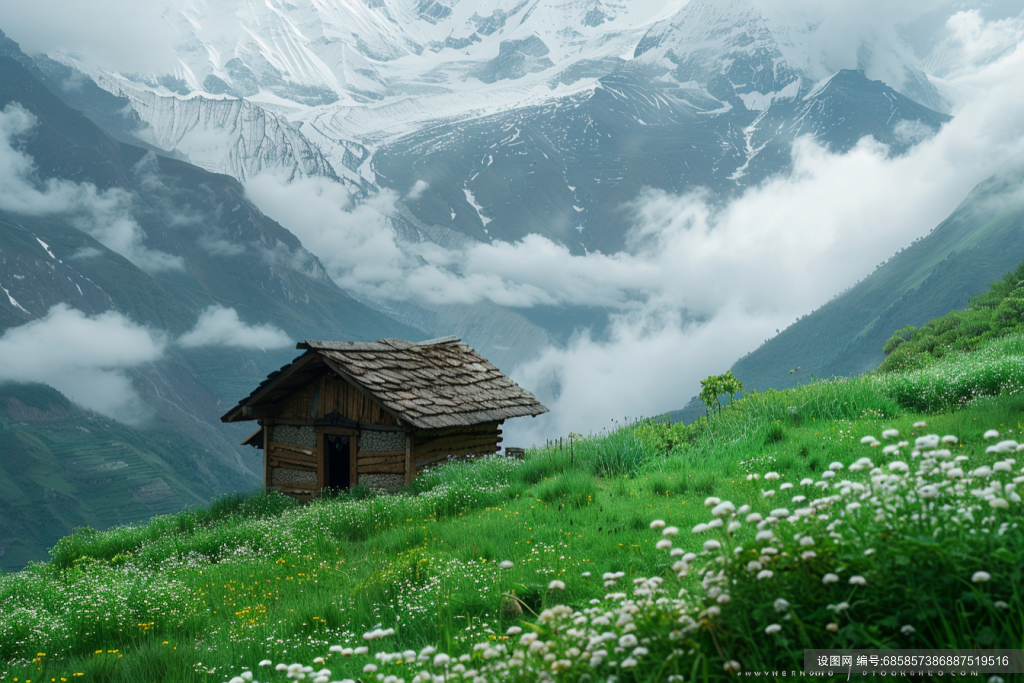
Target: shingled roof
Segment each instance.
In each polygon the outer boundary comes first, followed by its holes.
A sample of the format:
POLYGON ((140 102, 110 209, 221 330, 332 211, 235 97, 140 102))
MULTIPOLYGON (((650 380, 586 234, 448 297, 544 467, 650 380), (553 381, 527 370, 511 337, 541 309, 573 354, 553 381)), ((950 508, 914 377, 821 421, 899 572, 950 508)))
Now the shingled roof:
POLYGON ((226 422, 248 419, 245 408, 275 402, 323 371, 322 364, 376 400, 402 422, 417 428, 427 429, 471 425, 548 412, 531 393, 523 389, 458 338, 447 337, 418 343, 395 339, 383 339, 376 342, 333 342, 305 340, 296 347, 307 351, 292 363, 273 373, 250 395, 221 418, 226 422))

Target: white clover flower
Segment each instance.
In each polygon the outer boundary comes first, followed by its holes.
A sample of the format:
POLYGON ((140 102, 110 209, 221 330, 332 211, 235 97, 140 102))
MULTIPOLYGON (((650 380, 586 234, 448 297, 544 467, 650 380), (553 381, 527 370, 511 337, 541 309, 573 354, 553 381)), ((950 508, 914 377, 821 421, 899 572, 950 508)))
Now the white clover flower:
POLYGON ((626 648, 630 648, 634 647, 638 645, 638 639, 634 634, 630 633, 622 636, 618 639, 618 643, 620 647, 626 648))
POLYGON ((698 534, 702 533, 706 531, 710 528, 706 523, 699 523, 692 529, 692 533, 698 534))
POLYGON ((901 627, 900 632, 904 635, 910 635, 916 632, 916 629, 911 625, 908 624, 901 627))
POLYGON ((672 541, 665 539, 660 539, 656 544, 656 549, 661 550, 668 549, 672 547, 672 541))
POLYGON ((801 559, 805 560, 809 560, 817 557, 816 552, 812 550, 808 550, 801 553, 801 559))
POLYGON ((443 667, 448 665, 451 660, 450 656, 444 653, 439 653, 434 657, 433 662, 433 666, 438 667, 443 667))
POLYGON ((983 571, 978 571, 973 574, 971 579, 973 583, 986 582, 991 579, 991 575, 987 572, 983 571))
POLYGON ((987 478, 991 476, 994 472, 987 466, 982 466, 969 473, 974 477, 978 477, 987 478))
POLYGON ((370 662, 363 667, 363 673, 373 673, 377 671, 378 667, 370 662))
POLYGON ((272 664, 271 660, 267 659, 266 659, 259 662, 258 666, 263 667, 268 666, 272 664))
POLYGON ((735 660, 731 660, 726 662, 723 668, 728 673, 737 673, 742 668, 739 662, 735 660))
POLYGON ((720 518, 715 518, 710 521, 707 525, 709 529, 720 528, 723 524, 723 520, 720 518))
POLYGON ((779 519, 783 519, 788 517, 791 513, 785 508, 779 508, 771 511, 771 516, 779 519))
POLYGON ((877 439, 873 436, 864 436, 860 441, 861 444, 868 444, 877 443, 877 439))
POLYGON ((1004 601, 999 600, 1001 601, 994 601, 993 606, 999 609, 1009 609, 1009 604, 1004 601))
POLYGON ((500 561, 499 568, 502 569, 508 569, 512 568, 515 564, 511 561, 509 560, 505 560, 501 562, 500 561))
POLYGON ((994 429, 990 429, 985 432, 983 436, 985 440, 999 437, 999 432, 994 429))
POLYGON ((891 471, 895 472, 906 473, 909 471, 909 466, 905 462, 897 460, 889 463, 888 467, 891 471))
POLYGON ((733 521, 729 523, 729 524, 727 529, 729 533, 733 533, 738 530, 742 527, 742 523, 738 521, 733 521))
POLYGON ((899 452, 899 446, 894 444, 886 446, 882 449, 882 454, 888 455, 895 454, 899 452))
POLYGON ((800 546, 807 546, 814 545, 815 542, 812 536, 803 536, 799 542, 800 546))
POLYGON ((941 438, 941 442, 945 444, 957 444, 959 440, 956 436, 952 435, 946 435, 941 438))
POLYGON ((993 464, 993 471, 998 472, 1012 472, 1012 463, 1005 461, 1001 461, 993 464))
POLYGON ((787 483, 783 483, 779 486, 779 490, 787 490, 793 488, 793 484, 789 482, 785 482, 787 483))
POLYGON ((814 484, 815 483, 813 479, 807 478, 803 478, 800 483, 801 486, 809 486, 814 484))
POLYGON ((927 426, 927 422, 923 421, 919 421, 914 423, 913 424, 913 428, 926 428, 927 426))
POLYGON ((747 515, 745 519, 746 523, 757 523, 763 520, 762 514, 754 512, 747 515))
POLYGON ((862 507, 861 503, 855 501, 850 503, 845 507, 846 511, 851 513, 854 512, 862 507))
POLYGON ((866 585, 867 581, 863 576, 855 575, 848 580, 851 585, 866 585))
POLYGON ((747 514, 750 510, 750 505, 745 504, 736 510, 736 515, 743 515, 747 514))
POLYGON ((774 497, 776 491, 772 490, 762 491, 762 496, 765 498, 769 498, 774 497))
POLYGON ((960 467, 955 467, 947 470, 946 474, 947 478, 952 479, 962 479, 964 475, 963 471, 960 467))
POLYGON ((720 517, 735 511, 735 506, 729 501, 724 501, 716 505, 712 510, 712 515, 716 517, 720 517))
POLYGON ((915 439, 915 448, 920 449, 937 448, 939 444, 939 436, 935 434, 924 435, 915 439))
POLYGON ((896 429, 885 429, 882 433, 882 439, 886 439, 897 438, 899 435, 899 431, 896 429))
POLYGON ((661 532, 664 537, 672 537, 677 535, 679 531, 678 527, 671 526, 666 528, 661 532))
POLYGON ((779 613, 783 613, 789 610, 790 606, 789 602, 782 598, 777 598, 773 604, 775 611, 779 613))
POLYGON ((826 573, 822 578, 822 582, 827 585, 827 584, 834 583, 839 581, 838 575, 831 573, 826 573))
POLYGON ((829 470, 836 471, 844 469, 844 465, 837 461, 833 461, 829 466, 829 470))
POLYGON ((662 520, 658 519, 651 522, 649 527, 653 530, 663 529, 667 524, 662 520))
POLYGON ((821 476, 822 479, 831 479, 835 477, 836 475, 835 471, 830 470, 826 470, 828 471, 823 472, 821 476))
POLYGON ((764 569, 757 573, 756 579, 760 580, 769 579, 773 577, 774 573, 770 570, 764 569))
POLYGON ((996 497, 989 500, 989 503, 992 508, 1007 509, 1009 506, 1008 502, 1004 499, 1000 497, 996 497))
POLYGON ((718 540, 710 539, 712 540, 705 541, 703 545, 704 549, 708 551, 721 549, 721 544, 718 540))
POLYGON ((774 537, 773 532, 769 529, 765 529, 758 532, 755 536, 755 540, 760 541, 771 541, 774 537))
POLYGON ((782 626, 776 623, 770 625, 765 628, 765 634, 770 635, 776 633, 782 630, 782 626))
POLYGON ((712 507, 719 504, 721 502, 720 498, 712 496, 705 499, 704 503, 705 507, 712 507))
POLYGON ((697 555, 691 552, 687 552, 682 558, 683 562, 692 562, 697 559, 697 555))
POLYGON ((770 471, 764 475, 764 480, 776 480, 780 478, 779 474, 773 471, 770 471))
POLYGON ((833 622, 826 625, 826 630, 827 630, 834 633, 838 631, 839 630, 839 626, 837 623, 833 622))

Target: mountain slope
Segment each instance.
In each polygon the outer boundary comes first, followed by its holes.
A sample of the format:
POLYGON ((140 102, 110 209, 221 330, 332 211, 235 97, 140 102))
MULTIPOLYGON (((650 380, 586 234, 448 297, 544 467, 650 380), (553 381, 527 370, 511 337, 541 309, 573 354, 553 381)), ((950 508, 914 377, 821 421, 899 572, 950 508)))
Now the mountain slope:
POLYGON ((790 147, 795 137, 807 134, 834 151, 848 150, 864 135, 871 135, 899 154, 913 141, 901 133, 907 125, 925 134, 935 130, 950 117, 923 107, 858 71, 841 71, 801 98, 792 93, 768 101, 763 111, 738 106, 717 113, 724 103, 699 90, 650 83, 627 71, 601 78, 592 90, 548 104, 465 121, 445 121, 381 145, 371 161, 377 182, 404 195, 420 180, 430 186, 415 199, 404 200, 412 213, 425 223, 445 226, 480 240, 516 240, 532 233, 544 235, 577 251, 615 252, 623 248, 628 225, 623 208, 635 200, 644 186, 678 192, 704 187, 726 197, 791 167, 790 147))
MULTIPOLYGON (((0 514, 8 545, 20 538, 18 561, 40 557, 45 544, 76 524, 106 525, 139 519, 232 490, 248 490, 259 484, 259 468, 251 450, 236 446, 246 430, 222 426, 218 416, 264 376, 295 356, 291 348, 262 350, 236 338, 193 348, 174 343, 214 304, 235 310, 243 324, 270 323, 294 338, 374 339, 384 337, 423 338, 423 333, 362 304, 340 290, 294 236, 249 203, 239 182, 116 140, 58 98, 17 61, 0 56, 0 112, 22 126, 10 139, 12 160, 33 165, 12 176, 25 187, 15 195, 0 192, 0 334, 46 318, 59 304, 86 315, 116 314, 169 340, 162 357, 122 371, 149 416, 139 427, 128 427, 80 410, 62 407, 47 418, 34 419, 15 403, 4 430, 3 460, 8 463, 45 463, 39 467, 63 471, 91 451, 94 441, 65 438, 71 429, 102 423, 101 444, 126 443, 132 457, 149 464, 135 469, 116 497, 84 485, 77 489, 74 514, 55 517, 37 543, 27 537, 28 507, 0 514), (128 490, 165 490, 167 506, 152 508, 128 490), (101 507, 116 498, 110 513, 101 507)), ((27 500, 39 500, 32 486, 51 486, 42 475, 19 488, 27 500)), ((74 349, 52 349, 57 362, 74 349)), ((67 401, 55 396, 54 406, 67 401)))
MULTIPOLYGON (((736 362, 731 369, 747 390, 783 389, 806 383, 812 378, 851 377, 876 368, 886 358, 882 348, 893 333, 907 325, 919 326, 954 309, 965 309, 970 298, 989 290, 990 284, 1024 261, 1024 200, 1019 189, 1024 183, 1024 168, 1018 163, 979 184, 951 215, 927 235, 902 250, 853 287, 801 319, 736 362)), ((669 413, 671 420, 691 422, 704 414, 704 405, 694 396, 684 408, 669 413)))

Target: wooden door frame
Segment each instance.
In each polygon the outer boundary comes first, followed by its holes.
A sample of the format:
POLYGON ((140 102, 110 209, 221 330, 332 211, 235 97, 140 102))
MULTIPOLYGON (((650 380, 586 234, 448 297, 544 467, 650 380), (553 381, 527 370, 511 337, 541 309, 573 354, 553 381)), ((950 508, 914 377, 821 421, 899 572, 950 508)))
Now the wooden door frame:
POLYGON ((317 435, 318 451, 318 481, 321 491, 329 480, 328 463, 326 457, 326 435, 349 436, 350 480, 350 489, 357 484, 357 468, 356 464, 358 435, 359 431, 355 429, 329 426, 314 426, 317 435))

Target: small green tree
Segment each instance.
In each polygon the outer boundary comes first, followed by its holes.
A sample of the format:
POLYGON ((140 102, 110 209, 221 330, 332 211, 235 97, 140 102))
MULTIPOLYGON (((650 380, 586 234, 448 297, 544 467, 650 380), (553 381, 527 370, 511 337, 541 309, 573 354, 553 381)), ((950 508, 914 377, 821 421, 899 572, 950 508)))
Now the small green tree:
POLYGON ((699 397, 705 405, 709 416, 713 407, 720 414, 722 407, 720 401, 720 395, 727 394, 731 403, 735 394, 744 392, 742 383, 733 376, 730 369, 726 373, 716 376, 710 376, 701 382, 701 391, 699 397))

